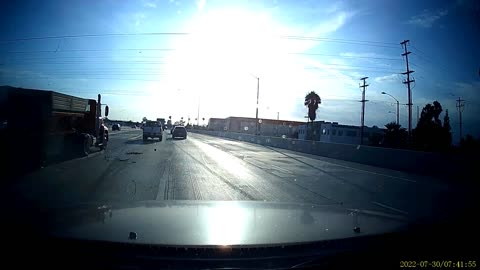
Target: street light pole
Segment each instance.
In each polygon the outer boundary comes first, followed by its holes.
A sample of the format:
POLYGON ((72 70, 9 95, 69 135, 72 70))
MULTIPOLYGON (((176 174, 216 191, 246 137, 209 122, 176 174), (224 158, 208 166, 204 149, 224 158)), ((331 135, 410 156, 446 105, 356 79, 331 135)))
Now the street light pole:
POLYGON ((393 98, 396 102, 397 107, 396 108, 396 122, 398 126, 399 124, 399 102, 396 98, 389 94, 385 92, 381 92, 381 94, 387 95, 393 98))
POLYGON ((261 78, 257 77, 257 91, 256 108, 256 121, 257 123, 256 128, 256 132, 258 136, 258 114, 259 98, 259 79, 261 78))
POLYGON ((260 78, 251 74, 250 75, 257 79, 257 91, 256 108, 256 117, 255 115, 256 123, 256 135, 260 135, 258 134, 259 128, 259 123, 258 114, 259 98, 259 82, 260 78))

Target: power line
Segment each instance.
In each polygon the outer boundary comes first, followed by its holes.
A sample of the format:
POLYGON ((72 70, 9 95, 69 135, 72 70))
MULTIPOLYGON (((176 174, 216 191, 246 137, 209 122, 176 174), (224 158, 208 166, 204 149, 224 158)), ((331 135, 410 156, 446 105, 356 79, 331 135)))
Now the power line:
POLYGON ((386 45, 397 45, 396 43, 392 42, 388 42, 370 41, 363 40, 345 39, 327 38, 320 37, 302 36, 281 36, 287 38, 307 39, 309 39, 326 40, 339 41, 353 42, 364 43, 383 44, 386 45))
POLYGON ((426 52, 424 52, 416 47, 417 46, 411 45, 411 47, 419 52, 424 55, 427 56, 425 53, 426 52))
POLYGON ((104 52, 125 51, 174 51, 177 49, 165 48, 161 48, 157 49, 153 48, 128 48, 124 49, 69 49, 61 50, 55 51, 57 50, 45 50, 23 51, 0 51, 2 53, 19 54, 40 53, 53 53, 58 54, 66 52, 104 52))
POLYGON ((315 37, 295 36, 280 36, 281 38, 297 40, 312 41, 330 42, 337 43, 347 44, 358 45, 372 46, 376 47, 393 48, 398 48, 395 46, 387 45, 391 43, 389 43, 370 41, 353 40, 343 39, 335 39, 315 37))
MULTIPOLYGON (((147 79, 130 79, 122 77, 120 78, 108 78, 94 77, 91 77, 87 78, 59 78, 54 80, 77 80, 81 79, 90 80, 116 80, 135 81, 156 82, 160 81, 159 80, 147 79)), ((50 77, 38 77, 34 79, 43 80, 52 80, 52 78, 50 77)))
MULTIPOLYGON (((322 64, 320 65, 327 66, 331 66, 348 67, 352 67, 366 69, 373 69, 387 71, 392 72, 396 72, 395 70, 391 69, 383 69, 378 67, 364 66, 353 65, 341 64, 322 64)), ((322 69, 322 67, 304 67, 307 69, 322 69)))
MULTIPOLYGON (((187 32, 146 32, 144 33, 115 33, 93 34, 64 35, 52 36, 44 36, 30 37, 11 39, 4 40, 0 40, 0 43, 7 43, 27 41, 52 40, 53 39, 81 38, 88 38, 109 37, 120 36, 118 37, 135 36, 182 36, 195 35, 187 32)), ((374 41, 357 40, 349 39, 339 39, 320 37, 298 36, 281 35, 272 37, 279 37, 277 38, 296 40, 318 41, 349 44, 360 45, 375 46, 380 47, 395 48, 395 43, 374 41)), ((220 32, 215 34, 217 36, 229 36, 224 33, 220 32)))
MULTIPOLYGON (((52 58, 68 58, 65 56, 59 56, 60 53, 71 52, 103 52, 126 51, 133 51, 137 52, 146 51, 175 51, 175 49, 170 49, 168 48, 162 49, 142 48, 134 49, 129 48, 125 49, 82 49, 68 50, 52 51, 48 50, 32 51, 4 51, 4 53, 13 54, 23 54, 46 53, 53 53, 52 58)), ((319 56, 338 57, 342 58, 365 59, 385 60, 392 61, 402 61, 401 58, 373 57, 365 56, 360 56, 336 54, 310 53, 298 52, 287 52, 286 54, 296 55, 319 56)), ((75 56, 70 58, 83 58, 81 57, 89 58, 87 57, 96 58, 101 56, 75 56)), ((48 60, 47 56, 42 58, 20 58, 23 59, 37 59, 48 60)), ((150 56, 141 56, 137 55, 134 57, 139 57, 150 58, 150 56)), ((103 56, 106 57, 112 57, 110 56, 103 56)), ((156 56, 159 57, 165 57, 163 56, 156 56)))
MULTIPOLYGON (((50 60, 55 59, 53 60, 64 59, 100 59, 104 58, 109 59, 113 57, 114 56, 109 55, 91 56, 90 55, 86 56, 60 56, 54 55, 56 56, 46 57, 20 57, 22 58, 17 57, 13 57, 7 60, 15 61, 22 60, 50 60)), ((165 59, 165 56, 140 56, 136 55, 138 56, 133 56, 134 58, 145 59, 165 59)))
POLYGON ((394 61, 402 61, 402 59, 400 58, 393 58, 377 57, 359 56, 338 55, 316 53, 288 53, 290 54, 299 55, 318 56, 323 56, 338 57, 349 58, 368 59, 389 60, 394 61))
POLYGON ((447 72, 451 71, 448 69, 444 66, 438 63, 436 63, 432 60, 428 59, 425 57, 414 52, 411 53, 419 57, 418 59, 432 65, 436 68, 440 68, 445 71, 447 72))
POLYGON ((70 35, 48 36, 42 36, 32 37, 20 38, 5 40, 0 40, 0 43, 7 43, 24 41, 45 40, 54 39, 77 38, 82 38, 101 37, 124 36, 150 36, 157 35, 161 36, 174 35, 174 36, 189 35, 189 33, 173 32, 152 32, 148 33, 117 33, 95 34, 86 34, 70 35))

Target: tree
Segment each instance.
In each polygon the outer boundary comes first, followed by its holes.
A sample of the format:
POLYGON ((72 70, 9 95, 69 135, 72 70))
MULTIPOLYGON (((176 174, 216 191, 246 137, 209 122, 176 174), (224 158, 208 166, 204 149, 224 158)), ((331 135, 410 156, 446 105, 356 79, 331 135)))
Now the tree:
POLYGON ((422 112, 416 128, 412 131, 412 137, 414 145, 417 149, 429 151, 445 150, 451 146, 451 130, 448 113, 447 111, 444 118, 444 126, 439 118, 442 111, 442 106, 438 101, 434 101, 433 104, 427 104, 422 110, 422 112))
POLYGON ((321 103, 321 99, 319 95, 314 91, 310 91, 305 97, 304 105, 307 106, 308 110, 308 117, 311 121, 312 123, 312 127, 311 136, 313 136, 313 122, 316 118, 316 112, 318 108, 318 107, 321 103))
POLYGON ((142 122, 144 122, 148 121, 147 117, 143 117, 142 120, 142 122))
POLYGON ((318 107, 321 103, 321 99, 319 95, 314 91, 310 91, 305 97, 305 100, 304 105, 308 107, 308 115, 309 119, 313 122, 316 118, 316 112, 318 108, 318 107))
POLYGON ((387 147, 398 148, 402 148, 406 147, 407 143, 408 131, 407 133, 406 129, 401 127, 401 125, 400 125, 395 122, 390 122, 385 125, 386 130, 385 132, 383 144, 387 147))
POLYGON ((443 131, 444 136, 443 140, 445 144, 449 145, 449 147, 452 143, 452 138, 450 122, 448 113, 448 109, 447 109, 444 117, 444 121, 443 125, 444 133, 443 131))

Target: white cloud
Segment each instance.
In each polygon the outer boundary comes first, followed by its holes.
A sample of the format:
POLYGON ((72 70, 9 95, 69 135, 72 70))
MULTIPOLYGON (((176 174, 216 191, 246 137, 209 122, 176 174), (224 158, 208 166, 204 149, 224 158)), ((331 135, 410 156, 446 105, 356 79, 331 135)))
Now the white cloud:
POLYGON ((340 11, 342 12, 336 12, 334 16, 321 23, 321 24, 314 28, 314 29, 311 34, 312 36, 316 36, 323 35, 325 34, 334 32, 341 28, 342 26, 346 24, 348 20, 352 18, 355 14, 354 12, 340 11))
POLYGON ((437 21, 448 14, 448 10, 439 10, 433 11, 425 9, 422 13, 421 13, 411 17, 407 22, 407 24, 410 24, 419 26, 425 28, 431 28, 436 21, 437 21))
POLYGON ((388 75, 377 77, 373 80, 378 83, 383 82, 395 82, 399 80, 399 75, 397 74, 392 74, 388 75))
POLYGON ((144 0, 143 2, 143 6, 145 7, 152 8, 156 8, 157 6, 156 1, 152 1, 144 0))
POLYGON ((206 4, 206 0, 197 0, 197 7, 199 11, 202 11, 203 9, 206 4))

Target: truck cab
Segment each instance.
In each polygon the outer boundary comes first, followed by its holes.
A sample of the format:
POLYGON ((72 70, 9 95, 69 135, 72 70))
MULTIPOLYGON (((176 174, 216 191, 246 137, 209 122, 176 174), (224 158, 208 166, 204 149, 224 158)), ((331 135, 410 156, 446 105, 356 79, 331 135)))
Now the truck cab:
POLYGON ((161 141, 163 140, 163 131, 161 123, 157 121, 147 121, 144 126, 143 129, 143 141, 147 141, 148 139, 149 138, 153 138, 151 139, 158 138, 160 142, 161 141))

